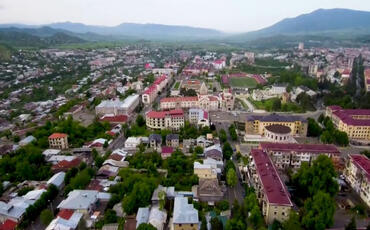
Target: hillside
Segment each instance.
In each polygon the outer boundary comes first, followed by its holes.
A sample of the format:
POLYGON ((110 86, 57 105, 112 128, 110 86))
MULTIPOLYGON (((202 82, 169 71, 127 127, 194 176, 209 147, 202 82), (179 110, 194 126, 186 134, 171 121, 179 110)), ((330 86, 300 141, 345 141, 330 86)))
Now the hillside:
POLYGON ((237 35, 230 38, 236 40, 251 40, 263 37, 267 37, 279 35, 321 35, 340 38, 353 38, 356 36, 366 35, 370 34, 370 12, 344 9, 320 9, 308 14, 304 14, 293 18, 287 18, 269 27, 256 31, 237 35))
POLYGON ((7 61, 11 59, 11 57, 13 50, 12 48, 6 45, 2 44, 0 44, 0 61, 7 61))

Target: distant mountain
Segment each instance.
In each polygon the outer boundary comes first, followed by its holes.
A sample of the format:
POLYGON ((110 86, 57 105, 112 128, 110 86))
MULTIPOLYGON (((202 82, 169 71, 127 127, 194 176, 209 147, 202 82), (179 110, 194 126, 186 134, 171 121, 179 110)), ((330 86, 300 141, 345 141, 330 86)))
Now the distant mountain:
POLYGON ((57 30, 62 30, 65 34, 67 31, 75 34, 79 37, 90 40, 88 35, 92 36, 94 41, 95 38, 104 39, 113 39, 117 40, 122 39, 145 39, 152 40, 150 39, 159 40, 203 40, 208 39, 221 38, 227 36, 223 32, 211 29, 201 28, 186 26, 179 26, 155 24, 147 24, 123 23, 117 26, 110 27, 108 26, 102 26, 86 25, 81 23, 63 22, 61 23, 54 23, 37 27, 37 26, 17 24, 4 24, 0 25, 0 28, 13 28, 33 30, 43 28, 49 28, 57 30))
POLYGON ((269 27, 260 30, 233 36, 232 39, 243 40, 250 40, 262 37, 267 37, 279 35, 316 35, 335 36, 352 37, 360 35, 370 34, 370 12, 345 9, 320 9, 308 14, 304 14, 293 18, 287 18, 269 27))
POLYGON ((46 47, 56 45, 79 43, 85 42, 86 41, 74 35, 69 32, 65 32, 53 29, 48 27, 34 28, 17 28, 11 27, 13 28, 0 28, 0 42, 11 46, 40 47, 46 47))

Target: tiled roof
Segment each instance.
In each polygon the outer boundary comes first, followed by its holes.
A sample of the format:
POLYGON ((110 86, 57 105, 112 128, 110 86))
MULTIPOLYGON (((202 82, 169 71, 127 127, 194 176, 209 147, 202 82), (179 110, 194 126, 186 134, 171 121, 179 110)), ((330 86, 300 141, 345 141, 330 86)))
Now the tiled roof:
POLYGON ((76 158, 70 161, 64 160, 63 160, 59 162, 55 165, 52 166, 52 170, 55 171, 61 171, 69 169, 74 167, 78 167, 80 165, 81 161, 79 158, 76 158))
POLYGON ((125 115, 118 115, 116 116, 102 116, 104 117, 100 118, 100 121, 114 122, 118 122, 122 123, 127 121, 128 117, 125 115))
POLYGON ((356 119, 352 117, 355 116, 360 116, 358 115, 365 116, 370 116, 370 109, 340 109, 333 111, 333 115, 337 116, 342 122, 348 125, 359 126, 370 126, 370 118, 366 119, 356 119))
POLYGON ((276 114, 271 114, 269 115, 264 115, 266 116, 260 115, 255 115, 247 116, 247 120, 249 121, 258 120, 265 122, 293 122, 298 121, 307 122, 307 120, 302 117, 298 116, 284 115, 284 116, 276 114))
POLYGON ((251 154, 253 158, 257 172, 262 184, 267 199, 270 204, 274 204, 286 206, 293 206, 293 205, 290 199, 290 196, 276 169, 268 155, 260 149, 252 149, 251 154))
POLYGON ((353 155, 349 155, 355 165, 365 173, 369 181, 370 179, 370 159, 363 155, 355 154, 351 154, 353 155))
POLYGON ((289 151, 300 152, 321 153, 325 153, 340 154, 340 151, 335 147, 337 146, 326 144, 306 144, 286 143, 278 143, 262 142, 264 143, 260 143, 260 148, 264 150, 271 151, 289 151))
POLYGON ((61 133, 54 133, 48 137, 50 138, 48 139, 62 138, 67 137, 67 134, 61 133))
POLYGON ((163 118, 167 116, 184 116, 183 110, 181 109, 175 109, 177 110, 163 111, 151 111, 146 114, 147 117, 154 118, 163 118))
POLYGON ((72 215, 73 215, 74 211, 75 210, 63 209, 58 213, 58 216, 66 220, 69 220, 72 215))
POLYGON ((163 102, 175 102, 190 101, 198 101, 198 97, 196 96, 190 96, 188 97, 169 97, 163 98, 159 101, 162 103, 163 102))
POLYGON ((15 230, 17 225, 17 222, 16 222, 12 220, 8 219, 3 222, 5 223, 0 224, 0 230, 15 230))

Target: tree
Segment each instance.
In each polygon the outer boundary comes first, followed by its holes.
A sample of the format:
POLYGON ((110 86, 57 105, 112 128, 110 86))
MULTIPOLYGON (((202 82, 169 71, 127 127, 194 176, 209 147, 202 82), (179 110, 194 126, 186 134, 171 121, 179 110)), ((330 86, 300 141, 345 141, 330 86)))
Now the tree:
POLYGON ((283 228, 282 229, 282 224, 277 220, 275 219, 272 224, 271 226, 271 230, 282 230, 283 228))
POLYGON ((335 203, 332 197, 327 193, 319 191, 313 197, 306 200, 304 204, 302 220, 302 224, 306 229, 319 230, 323 230, 329 227, 333 224, 333 218, 335 210, 335 203))
POLYGON ((47 209, 45 209, 41 212, 40 217, 41 221, 43 224, 43 225, 47 226, 53 219, 53 212, 52 214, 51 210, 47 209))
POLYGON ((237 179, 238 181, 236 173, 234 169, 230 168, 227 172, 227 176, 226 177, 227 183, 230 187, 234 187, 237 183, 237 179))
POLYGON ((204 151, 202 147, 200 146, 196 146, 194 149, 194 153, 197 155, 202 155, 204 151))
POLYGON ((263 226, 264 221, 260 210, 258 206, 254 206, 252 209, 248 218, 249 221, 255 228, 256 229, 262 226, 263 226))
POLYGON ((275 98, 273 101, 271 109, 273 110, 271 111, 279 111, 281 108, 281 102, 279 98, 275 98))
POLYGON ((138 230, 157 230, 153 225, 145 223, 143 223, 139 225, 137 229, 138 230))
POLYGON ((139 114, 136 119, 136 122, 137 126, 141 127, 145 125, 146 124, 145 120, 142 115, 139 114))
POLYGON ((356 224, 356 220, 354 216, 350 219, 352 220, 346 225, 345 230, 356 230, 357 228, 356 224))
POLYGON ((320 140, 321 142, 329 144, 334 142, 334 138, 331 133, 327 130, 325 130, 320 137, 320 140))
POLYGON ((105 141, 103 145, 104 150, 105 149, 109 146, 108 141, 105 141))
POLYGON ((223 226, 221 221, 216 217, 213 217, 211 220, 211 229, 214 230, 223 230, 223 226))
POLYGON ((289 219, 283 223, 283 229, 286 230, 303 230, 301 226, 299 215, 294 211, 291 211, 289 214, 289 219))
POLYGON ((221 211, 225 211, 229 209, 229 202, 227 200, 223 200, 216 203, 216 208, 220 210, 221 211))
POLYGON ((338 145, 343 146, 348 146, 349 142, 349 139, 347 133, 344 133, 346 132, 336 130, 334 133, 335 141, 338 145))
POLYGON ((233 141, 236 141, 238 138, 235 127, 234 123, 233 125, 232 123, 229 127, 229 133, 233 141))
POLYGON ((222 143, 226 142, 227 138, 227 135, 225 130, 223 129, 222 128, 219 132, 219 138, 222 143))
POLYGON ((225 142, 223 146, 223 149, 222 150, 224 159, 229 160, 231 157, 233 153, 233 150, 231 146, 228 142, 225 142))
POLYGON ((106 211, 104 215, 104 223, 107 224, 112 223, 116 223, 118 219, 118 218, 115 211, 111 209, 110 209, 106 211))
POLYGON ((319 125, 314 119, 310 118, 308 118, 308 123, 307 136, 316 137, 320 136, 322 132, 322 128, 319 125))

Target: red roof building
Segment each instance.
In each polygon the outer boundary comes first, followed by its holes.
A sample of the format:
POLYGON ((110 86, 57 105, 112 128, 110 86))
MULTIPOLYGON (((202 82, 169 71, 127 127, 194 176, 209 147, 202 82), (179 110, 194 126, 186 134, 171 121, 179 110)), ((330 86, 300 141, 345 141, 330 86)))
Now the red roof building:
POLYGON ((74 212, 74 210, 67 209, 63 209, 58 213, 57 217, 58 216, 66 220, 69 220, 73 214, 74 212))
POLYGON ((52 139, 63 138, 67 137, 67 134, 61 133, 54 133, 47 138, 52 139))
POLYGON ((101 116, 100 121, 106 121, 113 124, 123 124, 127 122, 128 118, 126 115, 118 115, 114 116, 106 115, 102 117, 101 116))
POLYGON ((0 230, 15 230, 17 225, 17 222, 16 222, 12 220, 8 219, 6 220, 1 224, 0 225, 0 230))
POLYGON ((52 171, 55 173, 63 171, 66 171, 72 168, 80 166, 81 160, 80 158, 76 158, 70 161, 64 160, 63 160, 52 166, 52 171))

